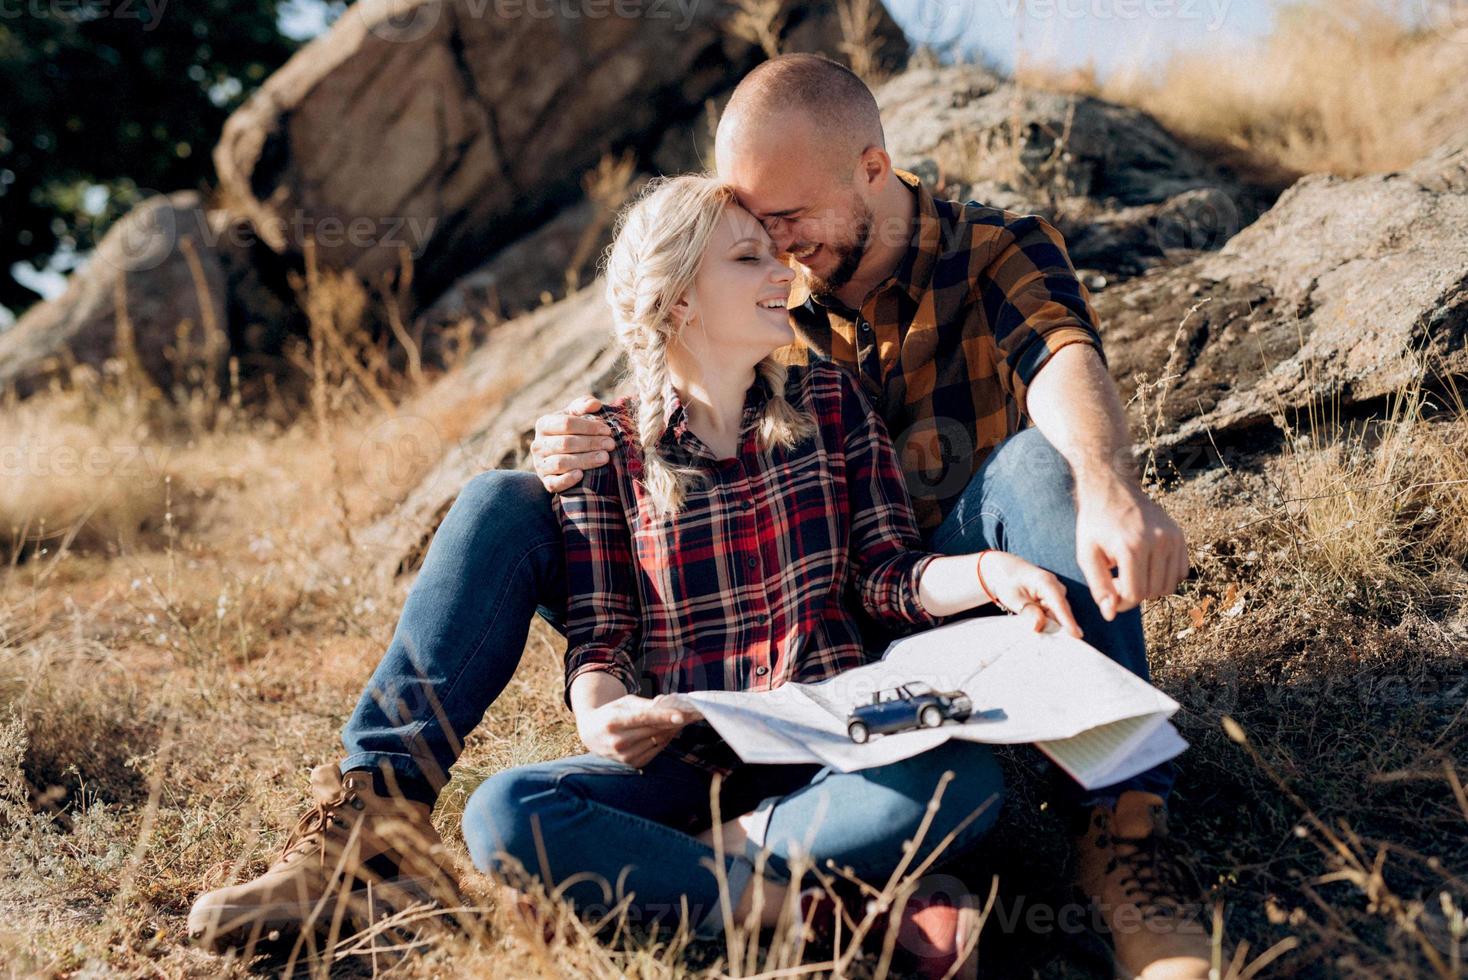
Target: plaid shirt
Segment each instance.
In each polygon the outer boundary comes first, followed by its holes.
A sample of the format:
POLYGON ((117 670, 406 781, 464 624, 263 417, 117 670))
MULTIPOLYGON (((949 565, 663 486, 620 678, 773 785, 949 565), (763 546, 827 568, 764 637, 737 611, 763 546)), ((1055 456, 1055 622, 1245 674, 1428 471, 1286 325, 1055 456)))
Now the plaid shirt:
MULTIPOLYGON (((630 692, 648 695, 696 690, 767 690, 791 681, 813 682, 870 660, 854 613, 852 597, 877 621, 897 630, 936 625, 917 597, 920 575, 936 556, 917 551, 920 543, 899 466, 883 424, 853 376, 828 362, 790 369, 785 398, 815 419, 817 433, 792 449, 759 450, 757 424, 770 390, 761 378, 747 392, 737 456, 721 460, 687 427, 686 411, 672 388, 666 390, 667 427, 662 439, 677 460, 700 468, 704 479, 674 516, 654 516, 644 488, 634 400, 622 399, 597 414, 611 426, 618 445, 607 465, 588 470, 577 487, 552 496, 563 531, 568 588, 566 686, 587 671, 610 671, 630 692)), ((687 728, 668 749, 703 767, 727 772, 738 761, 705 722, 687 728)))
POLYGON ((1085 343, 1101 351, 1096 315, 1066 253, 1061 235, 1045 219, 970 203, 935 200, 913 173, 894 171, 916 196, 916 221, 908 249, 895 272, 868 295, 859 310, 846 309, 833 297, 815 297, 799 276, 789 299, 790 315, 799 342, 783 352, 791 363, 805 363, 813 352, 849 368, 859 376, 893 436, 920 527, 929 532, 940 523, 992 449, 1020 428, 1028 385, 1049 357, 1066 344, 1085 343))

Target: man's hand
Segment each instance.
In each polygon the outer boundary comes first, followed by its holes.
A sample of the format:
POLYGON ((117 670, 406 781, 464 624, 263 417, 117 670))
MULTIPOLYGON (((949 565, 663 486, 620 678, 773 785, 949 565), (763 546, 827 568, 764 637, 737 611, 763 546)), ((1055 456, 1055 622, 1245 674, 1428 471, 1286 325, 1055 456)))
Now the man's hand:
POLYGON ((1171 594, 1188 573, 1189 561, 1184 533, 1165 511, 1135 485, 1115 477, 1086 484, 1077 483, 1077 559, 1104 619, 1113 620, 1117 614, 1135 608, 1144 600, 1171 594))
POLYGON ((683 727, 701 717, 694 711, 669 707, 664 696, 651 699, 628 694, 598 706, 578 712, 576 717, 579 737, 590 752, 640 768, 652 760, 683 727))
POLYGON ((615 446, 610 427, 599 419, 584 417, 602 408, 601 403, 594 397, 586 396, 573 401, 564 412, 545 415, 537 419, 534 439, 530 447, 536 473, 549 493, 557 493, 575 486, 582 478, 584 470, 603 465, 608 461, 610 451, 615 446))

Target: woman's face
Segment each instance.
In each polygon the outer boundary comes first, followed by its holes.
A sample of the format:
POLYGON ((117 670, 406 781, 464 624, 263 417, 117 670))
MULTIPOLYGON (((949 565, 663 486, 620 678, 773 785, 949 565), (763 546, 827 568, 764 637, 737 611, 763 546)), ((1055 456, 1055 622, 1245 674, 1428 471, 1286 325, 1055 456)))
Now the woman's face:
POLYGON ((775 350, 795 341, 785 306, 794 273, 780 258, 770 236, 748 211, 733 202, 727 206, 705 252, 688 298, 693 321, 679 333, 680 344, 704 366, 720 369, 754 366, 775 350))

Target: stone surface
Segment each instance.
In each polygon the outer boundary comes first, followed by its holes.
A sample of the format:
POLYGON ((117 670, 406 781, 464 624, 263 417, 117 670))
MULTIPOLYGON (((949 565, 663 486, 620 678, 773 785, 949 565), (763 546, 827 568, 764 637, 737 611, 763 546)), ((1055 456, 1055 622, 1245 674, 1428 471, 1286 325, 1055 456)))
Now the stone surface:
MULTIPOLYGON (((509 2, 489 4, 460 0, 363 0, 346 11, 332 29, 303 48, 228 120, 214 156, 227 206, 253 222, 272 249, 297 254, 313 236, 325 267, 351 268, 372 283, 397 266, 403 247, 416 259, 415 297, 424 306, 459 277, 578 199, 580 177, 606 153, 626 147, 654 149, 665 131, 701 113, 704 99, 727 89, 758 60, 758 51, 723 28, 731 5, 653 0, 632 4, 642 16, 569 16, 560 7, 509 2)), ((833 4, 789 2, 787 44, 791 50, 837 50, 839 33, 833 4)), ((900 60, 907 49, 893 23, 884 16, 882 31, 888 56, 900 60)))
POLYGON ((1268 421, 1279 410, 1326 398, 1345 406, 1390 394, 1418 377, 1425 362, 1431 370, 1468 373, 1468 142, 1448 146, 1402 172, 1348 179, 1319 175, 1305 177, 1283 194, 1275 206, 1218 252, 1174 268, 1158 270, 1104 292, 1097 299, 1108 357, 1125 398, 1142 379, 1166 382, 1133 407, 1135 426, 1159 427, 1158 443, 1174 444, 1268 421))
POLYGON ((197 383, 188 373, 191 366, 221 381, 229 351, 226 277, 218 252, 222 231, 219 216, 207 212, 197 192, 187 191, 149 197, 111 227, 85 266, 72 275, 65 293, 53 300, 37 304, 0 337, 0 391, 11 390, 24 397, 41 388, 48 377, 68 371, 72 362, 101 370, 105 361, 118 355, 118 301, 124 294, 138 367, 161 389, 197 383))
MULTIPOLYGON (((604 299, 601 279, 564 299, 497 327, 460 370, 442 379, 427 397, 437 403, 471 400, 488 392, 505 392, 475 417, 444 454, 442 459, 387 517, 358 536, 373 564, 375 573, 388 579, 417 569, 434 531, 460 490, 476 474, 492 468, 529 468, 528 448, 538 416, 563 407, 574 397, 590 393, 604 398, 615 393, 625 365, 612 337, 610 312, 604 299)), ((409 404, 403 411, 410 416, 415 409, 409 404)))
POLYGON ((957 200, 972 200, 1018 212, 1044 214, 1063 233, 1076 267, 1101 273, 1108 280, 1127 277, 1160 264, 1176 262, 1219 247, 1267 206, 1267 194, 1237 184, 1178 142, 1145 113, 1094 98, 1043 91, 1006 82, 976 65, 911 68, 876 91, 886 130, 888 151, 896 164, 919 174, 938 194, 957 200))

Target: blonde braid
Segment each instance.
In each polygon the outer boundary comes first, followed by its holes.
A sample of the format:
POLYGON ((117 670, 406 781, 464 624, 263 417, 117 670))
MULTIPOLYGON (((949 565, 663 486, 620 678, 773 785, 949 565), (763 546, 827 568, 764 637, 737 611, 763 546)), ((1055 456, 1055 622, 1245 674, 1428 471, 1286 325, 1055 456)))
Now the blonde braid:
POLYGON ((789 450, 815 433, 815 424, 809 413, 797 409, 785 398, 785 390, 789 369, 785 363, 771 355, 757 365, 757 373, 770 387, 771 395, 764 408, 759 431, 759 444, 761 449, 767 451, 777 446, 789 450))

